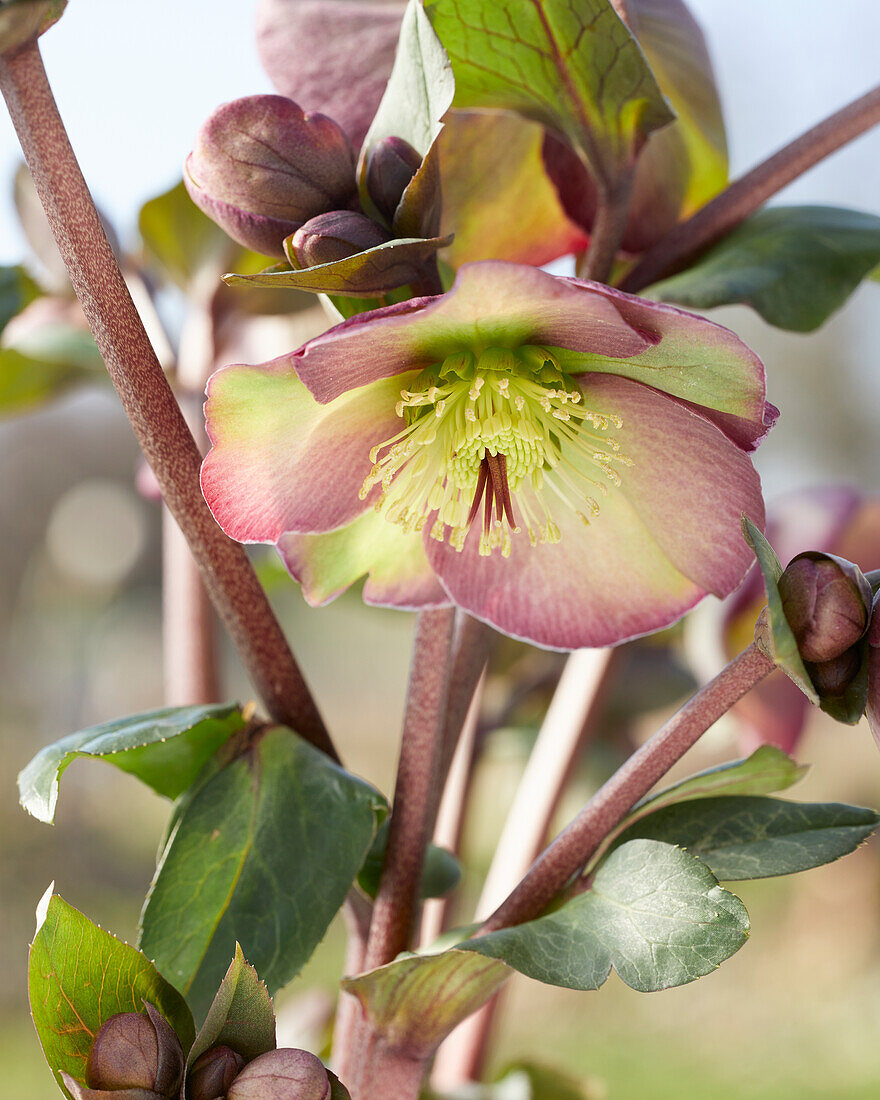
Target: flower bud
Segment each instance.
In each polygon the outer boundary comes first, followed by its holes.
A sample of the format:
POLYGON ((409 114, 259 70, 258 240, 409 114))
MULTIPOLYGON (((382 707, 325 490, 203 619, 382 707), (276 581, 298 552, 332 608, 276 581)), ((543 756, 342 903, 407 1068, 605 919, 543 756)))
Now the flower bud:
POLYGON ((390 136, 377 142, 368 155, 366 165, 366 185, 370 197, 381 214, 391 223, 403 193, 422 163, 422 158, 412 146, 401 138, 390 136))
POLYGON ((293 254, 300 267, 305 268, 340 260, 387 242, 393 239, 382 227, 363 214, 340 210, 321 214, 309 220, 294 233, 291 244, 293 254))
POLYGON ((245 1058, 227 1046, 217 1046, 203 1053, 193 1064, 188 1077, 188 1095, 191 1100, 224 1100, 231 1084, 245 1064, 245 1058))
POLYGON ((316 1056, 305 1051, 296 1049, 278 1049, 262 1055, 250 1062, 236 1077, 227 1093, 228 1100, 331 1100, 332 1094, 331 1080, 324 1066, 316 1056))
POLYGON ((178 1095, 184 1071, 184 1055, 176 1034, 162 1015, 151 1005, 145 1003, 146 1013, 123 1013, 112 1016, 99 1029, 89 1055, 86 1070, 86 1085, 98 1095, 102 1092, 122 1092, 130 1090, 139 1097, 173 1098, 178 1095))
POLYGON ((806 662, 805 667, 820 698, 843 696, 860 669, 862 656, 860 647, 856 645, 833 658, 822 662, 806 662))
POLYGON ((809 552, 797 556, 784 571, 778 584, 783 610, 804 661, 815 663, 831 661, 846 653, 863 635, 867 626, 870 603, 870 589, 860 571, 848 561, 829 555, 809 552))
POLYGON ((309 219, 322 212, 352 205, 356 197, 354 154, 344 133, 332 119, 317 113, 304 113, 294 101, 275 95, 257 95, 235 100, 218 108, 200 130, 186 165, 185 182, 192 200, 236 241, 266 255, 284 257, 282 241, 309 219))

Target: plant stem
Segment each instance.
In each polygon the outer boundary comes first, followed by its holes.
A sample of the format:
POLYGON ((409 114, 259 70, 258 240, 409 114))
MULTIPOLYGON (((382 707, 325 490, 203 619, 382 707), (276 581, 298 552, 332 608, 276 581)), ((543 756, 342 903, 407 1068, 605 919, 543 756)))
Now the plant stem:
POLYGON ((721 715, 776 666, 752 644, 694 696, 602 786, 577 817, 546 849, 507 898, 482 926, 481 934, 522 923, 537 917, 593 854, 605 836, 721 715))
POLYGON ((760 208, 767 200, 814 165, 876 124, 880 121, 880 87, 877 87, 808 130, 736 181, 689 219, 679 225, 645 253, 641 260, 620 283, 621 289, 635 293, 684 266, 686 262, 715 242, 760 208))
POLYGON ((620 181, 613 192, 599 190, 599 196, 590 236, 590 244, 583 261, 582 269, 578 271, 579 277, 604 283, 609 280, 626 226, 633 180, 633 170, 620 181))
POLYGON ((453 608, 420 612, 418 617, 400 755, 384 867, 373 911, 365 963, 367 969, 387 964, 409 946, 416 911, 425 851, 433 823, 437 777, 441 761, 446 702, 450 678, 452 644, 455 615, 453 608))
POLYGON ((464 612, 458 612, 454 656, 449 687, 437 796, 439 804, 440 791, 452 764, 452 760, 479 682, 483 674, 497 636, 489 626, 464 612))
MULTIPOLYGON (((354 1068, 353 1059, 357 1049, 358 1037, 362 1022, 361 1010, 357 999, 344 991, 340 991, 333 1031, 333 1069, 344 1083, 351 1077, 354 1068)), ((347 936, 344 975, 356 974, 363 970, 364 966, 371 914, 371 905, 356 889, 352 888, 343 907, 347 936)))
MULTIPOLYGON (((477 920, 490 914, 528 870, 541 851, 576 758, 592 726, 614 651, 607 648, 575 651, 568 658, 510 808, 477 905, 477 920)), ((432 1083, 440 1091, 450 1091, 467 1082, 481 1080, 492 1029, 503 997, 504 986, 490 1000, 461 1024, 441 1046, 435 1061, 432 1083)))
POLYGON ((107 367, 142 449, 157 478, 167 504, 188 541, 212 599, 273 719, 295 728, 305 738, 336 759, 334 749, 320 715, 243 548, 226 537, 213 520, 199 489, 200 454, 167 382, 123 280, 57 110, 36 40, 0 60, 0 85, 41 200, 73 284, 107 367))

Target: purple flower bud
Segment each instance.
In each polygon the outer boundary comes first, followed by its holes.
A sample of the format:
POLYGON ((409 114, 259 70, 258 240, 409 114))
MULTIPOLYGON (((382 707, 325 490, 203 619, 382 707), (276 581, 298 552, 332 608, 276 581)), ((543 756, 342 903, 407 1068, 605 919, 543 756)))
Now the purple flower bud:
POLYGON ((89 1056, 86 1071, 86 1083, 90 1089, 105 1092, 140 1089, 161 1097, 177 1097, 184 1072, 184 1056, 178 1037, 165 1019, 152 1005, 145 1004, 146 1013, 123 1013, 110 1017, 98 1031, 89 1056))
POLYGON ((227 1093, 228 1100, 331 1100, 332 1088, 328 1073, 319 1059, 306 1051, 295 1049, 278 1049, 262 1055, 251 1062, 238 1074, 227 1093))
POLYGON ((300 267, 305 268, 340 260, 387 242, 392 239, 384 229, 365 215, 351 211, 333 211, 313 217, 296 231, 291 242, 293 253, 300 267))
POLYGON ((790 563, 779 580, 779 590, 785 615, 804 661, 815 663, 832 661, 843 654, 861 638, 867 626, 871 597, 870 588, 859 570, 843 559, 828 555, 811 552, 798 556, 790 563))
POLYGON ((203 1053, 193 1064, 188 1077, 188 1094, 191 1100, 223 1100, 226 1096, 229 1088, 233 1081, 245 1064, 245 1058, 227 1046, 217 1046, 203 1053))
POLYGON ((820 698, 842 697, 861 668, 861 647, 855 645, 834 658, 821 662, 806 662, 805 667, 820 698))
POLYGON ((382 139, 374 145, 366 161, 366 184, 369 195, 379 211, 390 224, 404 191, 422 163, 422 158, 414 148, 402 139, 393 136, 382 139))
POLYGON ((317 113, 304 113, 294 101, 276 95, 258 95, 235 100, 219 107, 201 128, 186 165, 185 182, 192 200, 236 241, 266 255, 284 257, 282 241, 314 215, 351 205, 356 197, 353 151, 344 133, 332 119, 317 113))

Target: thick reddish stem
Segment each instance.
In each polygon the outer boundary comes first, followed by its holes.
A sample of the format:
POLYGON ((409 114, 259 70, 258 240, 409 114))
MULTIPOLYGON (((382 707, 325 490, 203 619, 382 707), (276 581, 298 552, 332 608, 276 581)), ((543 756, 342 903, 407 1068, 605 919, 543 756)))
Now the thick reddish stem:
POLYGON ((635 293, 679 269, 690 259, 729 232, 737 225, 760 208, 773 195, 817 163, 873 126, 880 122, 880 87, 874 89, 810 129, 736 181, 689 219, 678 226, 644 254, 641 260, 620 283, 621 289, 635 293))
POLYGON ((606 835, 699 738, 720 717, 747 691, 772 671, 775 666, 753 643, 692 698, 604 784, 572 823, 547 847, 515 889, 481 927, 481 934, 522 923, 537 917, 594 853, 606 835))
POLYGON ((0 85, 40 197, 74 287, 132 427, 162 489, 165 501, 187 539, 212 599, 273 719, 288 725, 331 756, 337 757, 320 715, 243 548, 226 537, 213 520, 199 489, 200 454, 167 382, 123 280, 63 126, 44 69, 36 40, 19 51, 0 59, 0 85))

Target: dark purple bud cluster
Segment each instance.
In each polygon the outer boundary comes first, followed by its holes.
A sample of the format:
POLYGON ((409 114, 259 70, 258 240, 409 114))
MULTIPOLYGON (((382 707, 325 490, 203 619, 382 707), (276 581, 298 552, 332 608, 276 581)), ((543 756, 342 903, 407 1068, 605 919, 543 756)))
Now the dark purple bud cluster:
POLYGON ((224 1100, 233 1081, 245 1065, 245 1058, 227 1046, 221 1045, 208 1050, 197 1059, 189 1071, 187 1089, 189 1100, 224 1100))

